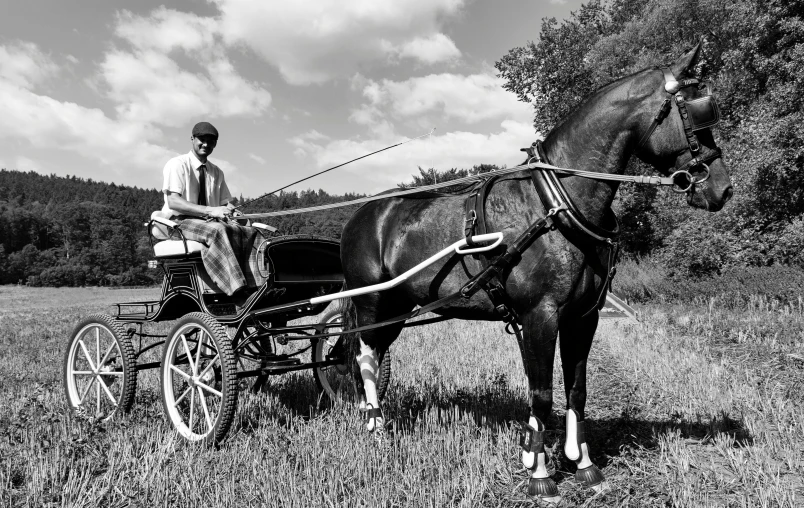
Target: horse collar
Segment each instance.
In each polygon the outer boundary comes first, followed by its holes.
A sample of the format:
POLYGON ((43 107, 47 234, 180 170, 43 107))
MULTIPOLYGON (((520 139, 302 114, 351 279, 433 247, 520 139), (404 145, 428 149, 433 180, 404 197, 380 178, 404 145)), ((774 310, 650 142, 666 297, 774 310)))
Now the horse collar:
MULTIPOLYGON (((614 229, 610 230, 600 227, 586 219, 571 199, 563 184, 554 171, 536 170, 531 170, 531 177, 538 193, 546 210, 555 209, 565 209, 566 213, 560 214, 556 217, 556 221, 563 232, 580 231, 586 236, 600 242, 611 244, 615 243, 619 235, 619 223, 616 215, 610 208, 605 211, 609 219, 614 225, 614 229)), ((546 164, 550 164, 541 142, 537 142, 532 157, 546 164)))

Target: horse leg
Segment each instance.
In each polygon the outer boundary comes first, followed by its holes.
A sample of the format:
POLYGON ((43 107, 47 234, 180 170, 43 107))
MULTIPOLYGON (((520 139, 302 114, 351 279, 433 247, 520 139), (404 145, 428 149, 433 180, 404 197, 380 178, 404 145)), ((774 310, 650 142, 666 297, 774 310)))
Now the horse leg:
POLYGON ((551 413, 553 400, 552 388, 553 376, 553 367, 558 329, 558 316, 557 307, 553 301, 543 301, 539 305, 523 316, 523 335, 522 354, 528 379, 531 402, 531 414, 528 424, 528 433, 523 441, 522 461, 525 467, 532 471, 527 494, 549 503, 558 503, 561 499, 557 486, 550 476, 556 472, 544 446, 545 423, 551 413))
MULTIPOLYGON (((377 380, 381 360, 390 344, 398 337, 404 326, 404 322, 360 333, 359 350, 356 358, 363 387, 363 394, 359 404, 367 419, 367 430, 375 434, 378 439, 382 437, 384 429, 384 418, 381 409, 377 387, 377 380)), ((365 326, 403 314, 412 309, 414 305, 401 298, 394 298, 392 294, 385 298, 381 294, 372 298, 363 300, 356 306, 358 326, 365 326)))
POLYGON ((567 403, 565 455, 576 463, 577 469, 575 477, 578 482, 599 492, 607 488, 604 475, 591 460, 586 437, 584 413, 587 393, 586 380, 587 360, 599 318, 596 312, 584 318, 574 318, 563 320, 560 327, 561 345, 560 350, 567 403))

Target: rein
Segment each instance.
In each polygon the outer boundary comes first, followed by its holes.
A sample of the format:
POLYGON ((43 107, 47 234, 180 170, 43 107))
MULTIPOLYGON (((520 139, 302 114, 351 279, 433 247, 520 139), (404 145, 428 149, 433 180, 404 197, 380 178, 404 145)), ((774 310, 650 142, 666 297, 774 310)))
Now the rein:
POLYGON ((674 181, 679 174, 692 178, 687 171, 676 171, 669 177, 634 175, 622 175, 601 173, 590 171, 563 168, 540 162, 531 162, 530 158, 528 163, 479 175, 474 175, 439 183, 397 191, 384 193, 348 201, 315 206, 311 207, 262 213, 246 214, 238 216, 238 218, 259 218, 283 216, 319 211, 361 204, 379 200, 412 195, 467 183, 479 182, 494 177, 498 177, 516 173, 525 170, 549 170, 561 174, 597 180, 660 186, 672 186, 674 192, 681 193, 690 192, 692 184, 686 188, 682 188, 674 181))

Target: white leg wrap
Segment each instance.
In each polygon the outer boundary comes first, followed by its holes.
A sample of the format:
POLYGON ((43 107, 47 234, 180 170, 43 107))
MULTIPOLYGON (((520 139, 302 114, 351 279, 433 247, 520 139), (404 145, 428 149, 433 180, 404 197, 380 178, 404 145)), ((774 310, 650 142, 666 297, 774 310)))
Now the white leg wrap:
POLYGON ((569 409, 566 414, 566 427, 565 446, 564 450, 566 457, 576 462, 582 454, 577 442, 577 424, 578 420, 577 413, 573 410, 569 409))
MULTIPOLYGON (((370 348, 360 340, 360 353, 357 358, 364 387, 365 399, 362 404, 366 408, 380 408, 376 386, 376 379, 378 372, 378 356, 376 350, 370 348)), ((370 418, 367 424, 367 430, 371 432, 374 431, 375 427, 383 425, 382 418, 370 418)))
POLYGON ((593 465, 585 439, 580 444, 578 441, 578 415, 574 410, 570 409, 566 415, 566 423, 565 454, 569 459, 574 461, 579 469, 583 469, 593 465))
MULTIPOLYGON (((529 469, 533 469, 536 463, 536 454, 533 452, 528 452, 522 451, 522 462, 525 468, 529 469)), ((538 431, 543 430, 543 428, 539 428, 540 424, 539 420, 532 416, 529 419, 529 425, 538 431)))

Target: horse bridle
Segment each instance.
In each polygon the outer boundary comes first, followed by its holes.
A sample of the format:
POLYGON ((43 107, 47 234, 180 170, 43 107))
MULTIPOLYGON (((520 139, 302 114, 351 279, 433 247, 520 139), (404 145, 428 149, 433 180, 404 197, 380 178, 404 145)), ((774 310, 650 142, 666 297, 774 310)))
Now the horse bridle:
POLYGON ((655 130, 669 114, 674 101, 681 118, 684 132, 688 145, 690 159, 682 165, 676 167, 670 178, 675 181, 678 177, 685 177, 689 183, 685 188, 680 185, 672 187, 674 191, 680 193, 690 192, 696 184, 702 183, 710 178, 709 164, 722 156, 720 148, 710 149, 702 145, 697 138, 696 131, 713 127, 719 122, 720 118, 718 106, 714 98, 708 91, 705 96, 688 101, 680 92, 685 88, 699 85, 700 81, 695 78, 678 81, 669 68, 661 68, 665 81, 665 90, 668 95, 662 104, 650 127, 640 141, 638 149, 642 149, 655 130), (705 174, 702 178, 696 179, 690 172, 698 167, 702 167, 705 174))

